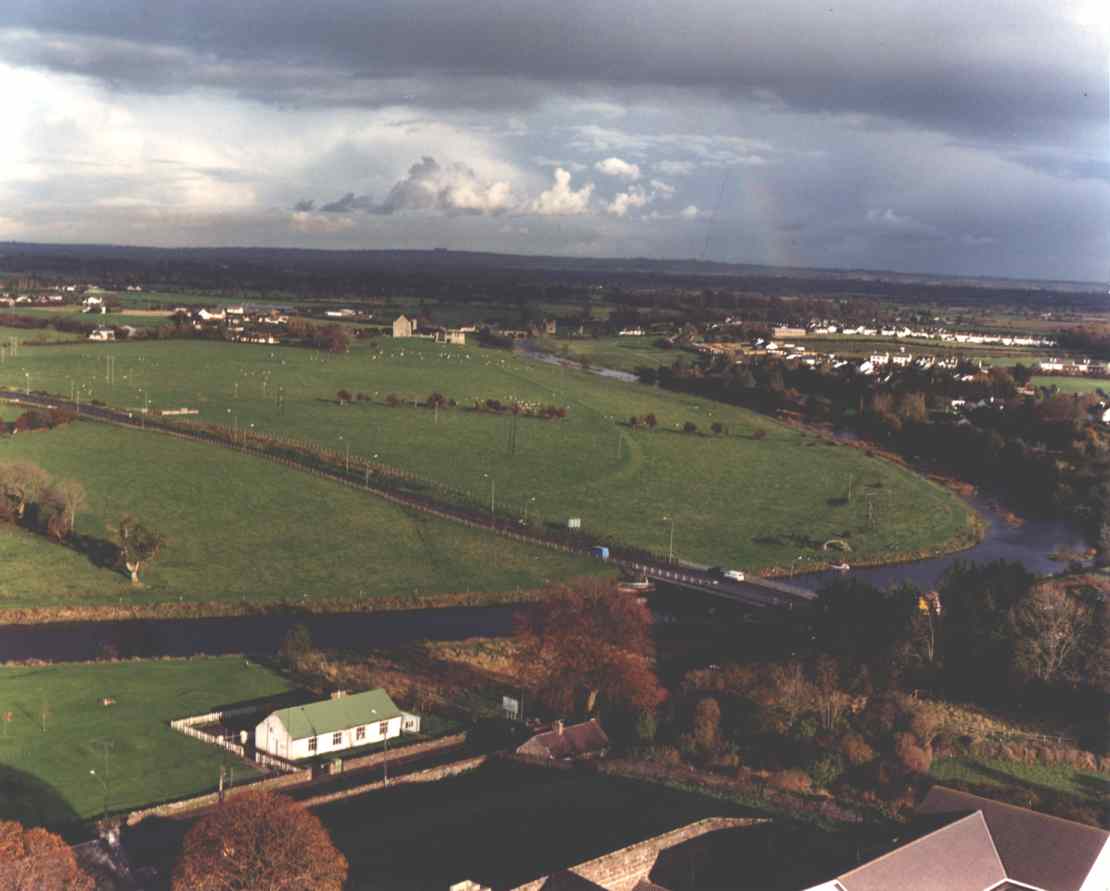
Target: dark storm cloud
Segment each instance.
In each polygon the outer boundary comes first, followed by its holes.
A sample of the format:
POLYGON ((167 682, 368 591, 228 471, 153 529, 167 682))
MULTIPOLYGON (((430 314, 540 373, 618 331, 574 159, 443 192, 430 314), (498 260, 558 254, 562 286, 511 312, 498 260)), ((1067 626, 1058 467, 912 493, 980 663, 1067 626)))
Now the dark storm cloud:
POLYGON ((315 206, 315 201, 310 199, 304 199, 294 203, 293 210, 296 212, 310 212, 314 210, 315 206))
POLYGON ((370 197, 365 195, 357 196, 353 192, 349 192, 335 201, 322 205, 319 211, 327 213, 349 213, 354 211, 369 210, 374 206, 370 197))
POLYGON ((1110 161, 1091 157, 1072 157, 1055 153, 1031 151, 1015 153, 1013 159, 1035 170, 1059 177, 1075 179, 1101 180, 1110 184, 1110 161))
POLYGON ((862 114, 913 122, 918 126, 1010 143, 1032 134, 1059 134, 1106 120, 1105 49, 1094 36, 1066 20, 1058 4, 1033 0, 981 0, 977 2, 841 2, 700 0, 694 7, 678 2, 568 0, 557 4, 538 0, 451 2, 444 0, 343 0, 323 6, 288 0, 231 3, 206 0, 168 4, 50 0, 9 0, 0 11, 0 26, 12 29, 0 44, 0 58, 94 76, 127 89, 150 90, 214 87, 278 104, 375 106, 403 102, 434 107, 491 107, 535 104, 552 93, 599 88, 649 93, 659 87, 697 88, 727 100, 748 99, 795 110, 862 114))

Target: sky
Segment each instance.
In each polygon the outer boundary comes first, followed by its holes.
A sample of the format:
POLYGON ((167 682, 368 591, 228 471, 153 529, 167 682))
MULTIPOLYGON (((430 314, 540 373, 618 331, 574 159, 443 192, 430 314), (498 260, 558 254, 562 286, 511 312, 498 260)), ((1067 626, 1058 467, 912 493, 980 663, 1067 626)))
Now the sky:
POLYGON ((566 255, 701 258, 720 261, 1100 281, 1110 279, 1110 3, 1086 0, 510 0, 175 0, 174 4, 109 0, 4 0, 0 5, 0 240, 180 246, 290 246, 320 248, 430 248, 566 255))

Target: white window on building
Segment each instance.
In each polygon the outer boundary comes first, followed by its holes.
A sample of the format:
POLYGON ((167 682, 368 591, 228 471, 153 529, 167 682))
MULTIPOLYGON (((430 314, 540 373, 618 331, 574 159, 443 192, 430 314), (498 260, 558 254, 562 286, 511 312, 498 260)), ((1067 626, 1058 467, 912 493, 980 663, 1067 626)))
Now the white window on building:
POLYGON ((313 752, 317 750, 317 737, 312 737, 308 739, 308 749, 313 752))
POLYGON ((388 734, 388 729, 389 725, 388 722, 381 722, 379 725, 379 732, 382 737, 386 737, 388 734))
POLYGON ((356 740, 359 741, 364 740, 366 735, 366 726, 360 726, 356 728, 356 740))
POLYGON ((334 746, 342 744, 342 732, 334 732, 332 739, 332 745, 334 746))

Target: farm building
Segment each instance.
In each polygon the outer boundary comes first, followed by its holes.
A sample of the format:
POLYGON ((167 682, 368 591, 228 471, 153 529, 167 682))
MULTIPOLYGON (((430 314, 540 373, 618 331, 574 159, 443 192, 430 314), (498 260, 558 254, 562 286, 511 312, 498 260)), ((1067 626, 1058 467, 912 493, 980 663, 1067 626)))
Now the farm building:
POLYGON ((567 760, 604 756, 609 746, 609 738, 595 718, 590 720, 576 725, 567 726, 561 721, 554 722, 551 730, 535 735, 516 749, 518 754, 544 759, 567 760))
POLYGON ((415 327, 414 322, 402 314, 393 323, 393 337, 407 338, 414 336, 415 327))
POLYGON ((383 689, 377 689, 354 694, 337 693, 330 699, 274 711, 255 727, 255 744, 257 750, 292 760, 307 758, 363 746, 394 738, 402 734, 403 724, 409 729, 416 718, 403 714, 383 689))

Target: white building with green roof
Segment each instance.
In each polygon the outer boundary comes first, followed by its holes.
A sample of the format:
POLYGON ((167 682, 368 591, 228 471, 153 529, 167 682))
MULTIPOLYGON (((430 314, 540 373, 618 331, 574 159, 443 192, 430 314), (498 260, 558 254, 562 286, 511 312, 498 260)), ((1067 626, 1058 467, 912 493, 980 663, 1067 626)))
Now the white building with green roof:
POLYGON ((374 744, 401 735, 404 715, 382 688, 354 694, 337 694, 330 699, 274 711, 255 727, 255 744, 257 750, 290 760, 304 759, 374 744))

